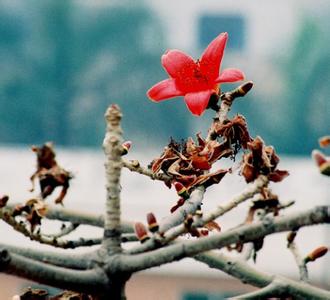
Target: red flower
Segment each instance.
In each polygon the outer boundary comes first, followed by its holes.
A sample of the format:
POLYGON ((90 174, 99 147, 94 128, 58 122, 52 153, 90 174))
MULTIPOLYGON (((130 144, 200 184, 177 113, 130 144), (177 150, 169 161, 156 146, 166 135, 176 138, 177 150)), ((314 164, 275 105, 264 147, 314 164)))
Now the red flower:
POLYGON ((218 87, 220 83, 236 82, 244 79, 244 75, 240 70, 231 68, 223 70, 219 75, 220 66, 228 37, 228 33, 222 33, 217 37, 207 47, 199 60, 195 61, 189 56, 178 50, 169 50, 162 56, 161 61, 170 78, 162 81, 158 83, 148 90, 147 94, 150 99, 157 102, 178 96, 183 96, 189 110, 195 115, 200 116, 205 110, 208 104, 211 95, 218 92, 218 87))

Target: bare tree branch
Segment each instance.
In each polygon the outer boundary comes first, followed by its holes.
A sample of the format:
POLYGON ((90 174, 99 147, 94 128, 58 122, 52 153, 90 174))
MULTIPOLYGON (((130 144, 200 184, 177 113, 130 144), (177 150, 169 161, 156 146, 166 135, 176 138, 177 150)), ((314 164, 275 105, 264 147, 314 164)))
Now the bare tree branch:
POLYGON ((307 283, 295 281, 285 277, 272 275, 258 270, 239 258, 230 257, 221 253, 216 253, 214 250, 194 256, 195 259, 208 265, 209 267, 221 270, 226 273, 240 280, 244 283, 250 284, 256 287, 265 288, 261 290, 240 296, 236 296, 235 299, 266 299, 266 295, 274 297, 288 295, 293 295, 299 299, 330 299, 330 292, 310 285, 307 283))
MULTIPOLYGON (((231 299, 248 299, 252 300, 253 299, 266 299, 280 296, 284 296, 286 290, 287 289, 280 284, 283 282, 277 282, 275 281, 280 281, 275 278, 270 284, 265 287, 255 291, 238 296, 235 296, 235 298, 228 298, 231 299)), ((288 296, 288 294, 285 295, 288 296)))
POLYGON ((122 166, 122 161, 121 157, 123 153, 123 149, 122 145, 123 141, 122 136, 122 130, 120 126, 120 123, 122 116, 120 109, 117 105, 111 105, 107 110, 105 114, 106 124, 107 122, 106 133, 103 143, 103 147, 106 158, 105 166, 106 176, 106 186, 107 192, 105 217, 104 226, 104 232, 103 247, 110 253, 118 253, 122 251, 121 246, 120 201, 120 178, 122 166))
MULTIPOLYGON (((82 212, 77 211, 68 209, 51 207, 47 207, 47 210, 45 218, 52 220, 65 221, 77 224, 83 225, 87 225, 104 228, 104 215, 98 215, 90 213, 82 212)), ((121 221, 121 229, 122 233, 134 233, 134 222, 126 221, 121 221)), ((13 210, 17 204, 8 204, 5 209, 13 210)))
POLYGON ((90 293, 90 291, 105 290, 109 284, 107 276, 103 272, 101 268, 88 270, 73 270, 47 264, 30 259, 17 254, 10 253, 6 250, 0 250, 0 265, 2 272, 15 275, 27 279, 61 288, 75 290, 83 292, 90 293))
MULTIPOLYGON (((187 231, 185 225, 181 224, 171 229, 171 225, 176 224, 183 223, 184 218, 182 218, 190 213, 193 213, 202 202, 203 194, 192 193, 192 194, 189 200, 171 216, 165 219, 165 221, 161 223, 159 232, 164 232, 164 229, 168 228, 168 232, 164 235, 160 236, 156 234, 152 238, 142 245, 140 245, 135 248, 129 250, 128 253, 135 254, 144 252, 168 243, 187 231)), ((195 228, 200 227, 222 215, 239 205, 239 204, 252 197, 261 190, 260 189, 268 183, 268 179, 264 176, 261 175, 252 183, 248 185, 244 191, 232 199, 226 204, 218 207, 212 212, 200 218, 195 218, 195 222, 190 227, 195 228)))
POLYGON ((231 257, 222 253, 221 253, 214 250, 206 252, 197 255, 193 258, 208 265, 209 267, 220 270, 240 280, 245 283, 258 287, 264 287, 268 285, 272 282, 274 276, 258 270, 246 262, 239 258, 231 257))
POLYGON ((8 250, 11 253, 17 254, 31 259, 40 261, 45 263, 67 268, 78 269, 86 269, 90 267, 92 263, 93 254, 95 250, 84 253, 67 253, 33 249, 25 247, 21 247, 0 243, 0 248, 8 250))
MULTIPOLYGON (((236 196, 227 203, 223 205, 219 206, 213 211, 199 218, 195 218, 195 220, 191 226, 193 228, 201 227, 210 222, 223 215, 227 212, 236 207, 241 203, 253 197, 257 193, 268 183, 268 179, 264 176, 260 175, 252 184, 249 184, 245 190, 240 194, 236 196)), ((184 225, 179 225, 168 232, 165 237, 165 244, 173 240, 180 235, 187 231, 184 225)))
POLYGON ((154 173, 149 169, 141 166, 139 162, 140 161, 135 160, 127 161, 128 160, 123 160, 123 166, 133 172, 137 172, 138 173, 146 176, 153 180, 158 180, 168 182, 166 181, 171 181, 172 177, 169 176, 163 173, 154 173))
POLYGON ((79 224, 89 225, 103 228, 104 224, 104 216, 102 215, 94 215, 90 213, 76 211, 76 210, 63 209, 63 208, 59 209, 57 208, 49 207, 46 214, 46 218, 54 220, 67 221, 74 223, 79 224))
POLYGON ((289 250, 290 250, 294 258, 299 270, 300 279, 303 281, 308 282, 308 270, 305 262, 301 256, 300 252, 296 243, 294 239, 291 240, 293 241, 289 241, 287 246, 289 250))
POLYGON ((278 217, 267 217, 261 222, 243 225, 225 232, 218 233, 205 237, 194 240, 187 240, 145 253, 121 257, 124 262, 122 266, 126 271, 133 272, 157 266, 187 257, 194 256, 199 253, 213 249, 219 249, 225 246, 239 242, 243 243, 261 238, 272 233, 286 231, 309 225, 326 223, 330 222, 330 206, 319 206, 306 211, 278 217))
MULTIPOLYGON (((159 226, 159 232, 163 233, 175 226, 183 222, 188 214, 193 214, 201 204, 202 202, 205 190, 203 187, 197 187, 191 194, 189 199, 187 199, 183 206, 178 209, 172 214, 164 219, 159 226)), ((163 234, 154 234, 148 241, 129 250, 125 252, 131 254, 141 253, 155 248, 161 246, 163 239, 163 234)))
POLYGON ((44 235, 37 232, 31 232, 31 230, 27 228, 27 224, 23 222, 19 222, 6 211, 0 209, 0 218, 12 227, 12 228, 33 240, 44 244, 56 247, 65 249, 74 248, 85 246, 90 246, 99 244, 102 242, 102 238, 80 238, 76 240, 70 240, 44 235))
POLYGON ((76 230, 79 226, 79 224, 71 223, 67 225, 68 224, 63 223, 62 226, 62 227, 59 232, 52 234, 44 234, 44 236, 46 236, 50 238, 59 238, 69 234, 76 230))

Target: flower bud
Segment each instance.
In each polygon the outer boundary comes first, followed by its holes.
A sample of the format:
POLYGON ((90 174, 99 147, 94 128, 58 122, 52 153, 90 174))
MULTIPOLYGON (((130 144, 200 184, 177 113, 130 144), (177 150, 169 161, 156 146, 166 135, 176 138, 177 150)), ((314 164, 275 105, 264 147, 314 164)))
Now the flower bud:
POLYGON ((330 146, 330 136, 324 136, 319 139, 319 143, 320 147, 324 148, 330 146))
POLYGON ((149 237, 147 231, 145 227, 141 222, 137 222, 136 224, 135 222, 135 232, 137 237, 141 243, 144 243, 147 239, 148 241, 149 237))
POLYGON ((189 213, 184 221, 184 226, 188 229, 190 229, 193 222, 193 216, 190 214, 189 213))
POLYGON ((209 230, 206 228, 202 228, 199 230, 200 236, 208 236, 209 234, 209 230))
POLYGON ((148 228, 152 233, 157 232, 159 228, 159 223, 158 225, 157 220, 154 214, 152 213, 148 213, 147 216, 148 228))
POLYGON ((174 186, 176 190, 178 195, 183 198, 186 199, 190 198, 189 197, 189 192, 188 194, 187 190, 182 183, 178 182, 174 182, 174 186))
POLYGON ((326 157, 323 153, 317 150, 313 150, 312 152, 312 156, 316 163, 319 168, 320 172, 324 175, 330 176, 330 159, 326 157))
POLYGON ((1 197, 0 198, 0 208, 1 208, 5 207, 9 199, 9 196, 5 195, 1 197))
POLYGON ((172 213, 175 211, 184 204, 185 200, 186 199, 180 198, 179 199, 176 204, 176 205, 173 206, 170 210, 171 214, 172 213))
POLYGON ((297 233, 296 231, 292 231, 288 233, 287 238, 288 244, 291 244, 294 240, 297 234, 297 233))
POLYGON ((122 151, 122 155, 126 155, 131 147, 132 143, 131 141, 125 141, 122 145, 123 150, 122 151))
POLYGON ((304 260, 306 264, 307 263, 311 261, 314 261, 319 258, 323 256, 328 252, 328 248, 324 246, 320 246, 306 256, 304 260))

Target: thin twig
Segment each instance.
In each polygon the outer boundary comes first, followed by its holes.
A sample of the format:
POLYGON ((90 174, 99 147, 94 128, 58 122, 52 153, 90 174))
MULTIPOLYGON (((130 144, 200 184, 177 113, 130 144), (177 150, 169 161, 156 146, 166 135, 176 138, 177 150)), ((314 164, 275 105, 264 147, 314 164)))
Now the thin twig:
POLYGON ((153 172, 149 169, 141 166, 139 162, 136 160, 126 161, 128 160, 123 160, 123 166, 133 172, 137 172, 138 173, 146 176, 153 180, 158 180, 167 182, 172 180, 172 177, 169 176, 163 173, 155 173, 153 172))
MULTIPOLYGON (((300 278, 303 281, 308 282, 308 270, 305 262, 301 255, 297 245, 294 238, 292 240, 288 241, 288 245, 287 246, 288 248, 291 252, 295 260, 297 266, 298 266, 300 278)), ((294 234, 296 233, 291 233, 294 234)))
POLYGON ((81 238, 77 240, 67 240, 60 238, 52 237, 45 235, 43 235, 37 232, 32 232, 28 229, 28 225, 23 222, 19 222, 13 217, 11 215, 8 211, 1 209, 0 212, 0 218, 12 227, 12 228, 33 240, 38 242, 60 248, 64 248, 64 249, 81 247, 86 246, 96 245, 101 243, 102 239, 100 238, 81 238))
MULTIPOLYGON (((82 225, 87 225, 104 228, 104 215, 99 215, 73 210, 61 208, 49 207, 48 205, 46 213, 45 218, 52 220, 56 220, 60 221, 69 222, 82 225)), ((134 222, 126 221, 121 221, 121 229, 122 233, 134 233, 134 222)), ((5 208, 12 211, 19 203, 13 204, 8 203, 5 208)))
POLYGON ((43 234, 43 236, 51 238, 59 238, 69 234, 76 230, 79 226, 79 224, 69 223, 71 224, 65 225, 67 224, 63 224, 61 229, 58 233, 52 234, 43 234))
MULTIPOLYGON (((233 90, 232 91, 221 94, 220 98, 221 102, 215 118, 214 120, 214 124, 217 123, 223 124, 226 120, 229 112, 233 103, 236 98, 244 96, 250 91, 253 86, 253 82, 252 81, 248 81, 233 90)), ((213 129, 213 127, 211 127, 208 133, 207 140, 212 140, 216 139, 217 136, 213 129)))

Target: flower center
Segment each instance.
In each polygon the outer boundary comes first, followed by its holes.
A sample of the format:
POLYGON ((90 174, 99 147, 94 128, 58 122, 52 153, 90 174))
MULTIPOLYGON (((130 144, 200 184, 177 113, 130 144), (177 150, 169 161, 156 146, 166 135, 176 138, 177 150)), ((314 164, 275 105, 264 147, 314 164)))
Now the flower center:
POLYGON ((203 90, 214 89, 215 85, 210 78, 209 73, 207 68, 202 68, 198 59, 194 65, 188 65, 183 67, 177 74, 175 80, 177 88, 186 93, 193 92, 201 91, 203 90))

